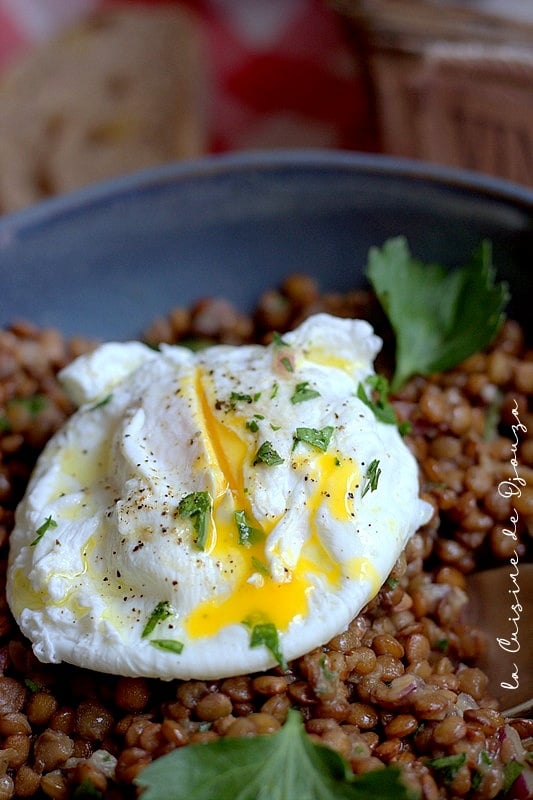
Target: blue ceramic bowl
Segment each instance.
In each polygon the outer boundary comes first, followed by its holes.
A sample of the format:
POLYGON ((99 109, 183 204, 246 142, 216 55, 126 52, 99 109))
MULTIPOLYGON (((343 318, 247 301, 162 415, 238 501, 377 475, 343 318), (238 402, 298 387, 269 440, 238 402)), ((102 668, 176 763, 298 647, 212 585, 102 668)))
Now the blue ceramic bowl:
POLYGON ((492 240, 498 274, 510 281, 514 299, 511 311, 527 322, 533 281, 533 191, 497 180, 405 160, 327 151, 300 151, 221 156, 144 171, 55 199, 0 219, 0 325, 23 318, 73 334, 110 338, 136 337, 154 317, 206 295, 227 297, 243 308, 251 308, 263 288, 277 284, 288 272, 302 271, 317 277, 323 289, 346 289, 362 283, 368 248, 394 235, 405 234, 416 257, 452 265, 464 261, 483 237, 492 240))

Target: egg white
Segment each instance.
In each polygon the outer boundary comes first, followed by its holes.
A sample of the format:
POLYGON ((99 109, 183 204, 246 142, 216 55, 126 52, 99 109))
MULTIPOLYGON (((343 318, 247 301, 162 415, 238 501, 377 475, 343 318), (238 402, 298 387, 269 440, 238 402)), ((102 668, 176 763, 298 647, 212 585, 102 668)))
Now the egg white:
POLYGON ((253 625, 266 623, 275 628, 285 660, 300 656, 344 630, 355 615, 376 594, 412 533, 429 519, 431 508, 419 498, 417 465, 394 425, 379 422, 371 409, 357 397, 357 389, 373 372, 372 363, 382 344, 368 323, 318 314, 268 346, 216 346, 197 353, 181 347, 164 345, 159 353, 139 343, 110 343, 75 361, 60 375, 64 385, 80 407, 42 452, 16 516, 9 555, 7 594, 12 612, 39 659, 46 662, 65 661, 99 671, 134 676, 212 679, 267 669, 277 662, 270 647, 250 645, 253 625), (180 501, 200 491, 211 499, 205 546, 198 546, 195 518, 180 514, 180 501), (324 451, 294 436, 299 427, 319 431, 331 427, 331 440, 324 451), (239 543, 235 512, 262 534, 254 544, 239 543), (269 464, 255 458, 265 441, 283 463, 269 464), (370 488, 368 467, 378 461, 380 477, 370 488), (318 394, 295 403, 297 386, 318 394), (180 645, 169 651, 154 644, 161 641, 180 645), (155 623, 153 613, 162 603, 165 611, 155 623))

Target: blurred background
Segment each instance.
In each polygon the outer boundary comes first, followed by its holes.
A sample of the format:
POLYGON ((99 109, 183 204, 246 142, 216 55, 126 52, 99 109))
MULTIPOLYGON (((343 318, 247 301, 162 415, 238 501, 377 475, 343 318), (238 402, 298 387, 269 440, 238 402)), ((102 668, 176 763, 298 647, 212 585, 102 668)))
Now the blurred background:
POLYGON ((35 202, 99 180, 157 164, 213 153, 255 149, 308 147, 380 152, 466 168, 533 186, 533 0, 0 0, 0 213, 16 210, 35 202))

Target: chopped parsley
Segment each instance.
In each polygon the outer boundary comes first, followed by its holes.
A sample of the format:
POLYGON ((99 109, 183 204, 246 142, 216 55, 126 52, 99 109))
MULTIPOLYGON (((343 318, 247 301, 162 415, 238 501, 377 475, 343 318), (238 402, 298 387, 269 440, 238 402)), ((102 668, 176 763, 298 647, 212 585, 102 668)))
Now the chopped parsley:
POLYGON ((512 760, 504 764, 503 771, 504 775, 503 788, 504 795, 506 795, 513 785, 524 769, 525 765, 515 760, 512 760))
POLYGON ((440 757, 425 761, 426 765, 431 767, 440 773, 445 783, 451 783, 456 776, 459 770, 466 762, 467 757, 465 752, 440 757))
POLYGON ((161 601, 156 605, 147 622, 141 634, 142 638, 145 638, 151 634, 159 622, 164 621, 174 613, 169 601, 161 601))
POLYGON ((46 397, 38 393, 27 397, 15 398, 10 402, 15 403, 24 407, 29 412, 32 417, 36 416, 47 407, 48 401, 46 397))
POLYGON ((364 497, 368 491, 374 491, 378 488, 378 483, 381 473, 380 463, 378 459, 375 459, 370 462, 365 475, 366 482, 362 490, 361 497, 364 497))
POLYGON ((258 449, 251 464, 254 466, 259 463, 263 463, 268 466, 273 466, 282 464, 284 460, 277 452, 269 441, 264 441, 258 449))
MULTIPOLYGON (((275 331, 272 336, 272 343, 276 349, 283 347, 290 349, 290 344, 283 340, 280 334, 275 331)), ((279 362, 284 368, 287 372, 293 372, 294 368, 290 356, 279 356, 278 358, 279 362)))
POLYGON ((230 399, 230 408, 234 410, 239 402, 243 402, 249 404, 253 403, 253 399, 251 395, 235 392, 231 392, 230 399))
POLYGON ((246 423, 246 428, 253 432, 257 432, 259 430, 259 426, 257 420, 264 420, 264 415, 258 414, 254 414, 252 419, 248 420, 246 423))
POLYGON ((266 647, 283 669, 287 669, 287 664, 280 647, 278 631, 273 623, 267 622, 254 624, 253 620, 247 619, 241 623, 250 629, 250 648, 262 646, 266 647))
POLYGON ((191 518, 196 535, 195 543, 199 549, 204 550, 206 544, 208 528, 208 523, 212 506, 212 501, 208 491, 198 491, 189 494, 182 498, 178 506, 178 513, 181 518, 191 518))
POLYGON ((310 382, 306 381, 297 384, 293 393, 290 399, 292 404, 296 404, 310 400, 320 396, 320 393, 316 390, 308 387, 310 382))
POLYGON ((254 556, 253 555, 251 560, 253 568, 263 575, 268 576, 270 575, 270 571, 268 567, 261 561, 254 556))
POLYGON ((24 684, 30 692, 35 693, 40 691, 43 689, 43 685, 29 678, 24 678, 24 684))
POLYGON ((289 372, 293 372, 294 370, 292 363, 290 359, 290 358, 285 356, 285 357, 280 358, 280 362, 285 369, 289 372))
POLYGON ((36 532, 36 536, 30 544, 31 548, 37 545, 49 529, 57 527, 57 522, 49 515, 41 525, 37 528, 36 532))
POLYGON ((263 532, 259 529, 252 526, 248 520, 244 510, 234 511, 234 516, 238 531, 239 537, 239 544, 248 547, 260 541, 264 538, 263 532))
POLYGON ((297 427, 295 433, 293 436, 293 450, 299 442, 303 442, 324 453, 328 449, 334 430, 334 426, 327 426, 321 429, 302 427, 297 427))
POLYGON ((150 639, 150 644, 154 647, 158 649, 173 653, 178 655, 182 653, 184 647, 183 643, 177 640, 169 639, 150 639))
POLYGON ((398 421, 395 409, 389 398, 390 387, 387 378, 381 375, 372 374, 367 377, 363 383, 359 383, 357 390, 357 397, 367 406, 372 410, 376 418, 383 423, 396 425, 401 435, 411 432, 411 426, 409 422, 400 422, 398 421), (370 391, 369 397, 365 389, 365 385, 369 387, 370 391))
POLYGON ((272 334, 272 342, 275 347, 279 347, 283 346, 286 347, 290 347, 289 343, 284 340, 279 332, 275 331, 272 334))
POLYGON ((88 411, 93 411, 100 408, 105 406, 106 405, 111 401, 112 397, 112 393, 109 393, 104 397, 100 400, 95 403, 88 408, 88 411))
POLYGON ((84 779, 75 789, 72 795, 73 800, 102 800, 103 796, 102 792, 96 788, 92 782, 88 779, 84 779))

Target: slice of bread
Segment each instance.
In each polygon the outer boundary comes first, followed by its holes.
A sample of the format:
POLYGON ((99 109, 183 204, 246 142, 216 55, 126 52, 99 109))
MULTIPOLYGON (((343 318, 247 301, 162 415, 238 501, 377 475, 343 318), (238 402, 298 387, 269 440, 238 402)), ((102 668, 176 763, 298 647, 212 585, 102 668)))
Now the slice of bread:
POLYGON ((55 40, 31 52, 4 73, 0 82, 0 213, 16 210, 49 196, 65 192, 96 181, 169 161, 196 156, 205 152, 207 139, 205 58, 200 27, 196 19, 178 6, 144 6, 124 5, 102 9, 55 40))

